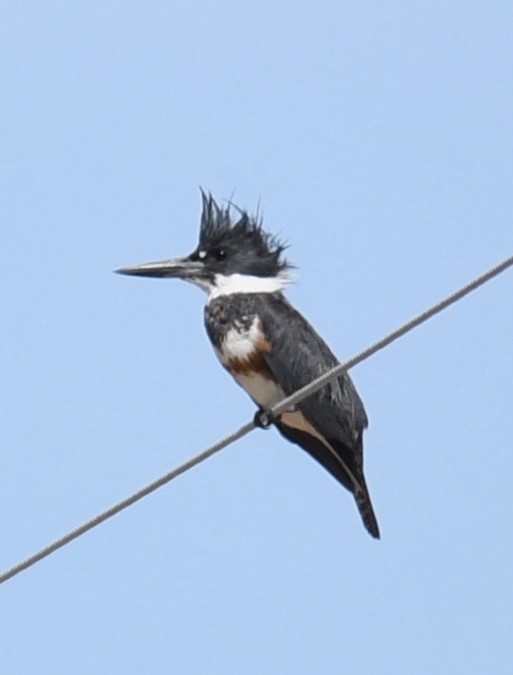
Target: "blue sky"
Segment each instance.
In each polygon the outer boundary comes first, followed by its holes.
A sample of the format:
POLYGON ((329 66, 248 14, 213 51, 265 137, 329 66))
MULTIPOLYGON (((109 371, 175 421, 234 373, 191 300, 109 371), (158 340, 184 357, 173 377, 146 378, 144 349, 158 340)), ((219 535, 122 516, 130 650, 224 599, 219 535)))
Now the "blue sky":
MULTIPOLYGON (((288 240, 299 279, 288 295, 343 360, 513 252, 513 153, 513 8, 510 2, 218 3, 51 2, 3 4, 0 21, 2 266, 0 561, 3 570, 249 420, 254 406, 217 364, 202 328, 202 292, 178 282, 122 278, 110 272, 119 266, 187 253, 196 245, 201 186, 252 210, 260 200, 267 228, 288 240)), ((375 543, 363 529, 350 496, 302 452, 272 432, 257 431, 137 505, 1 587, 2 672, 47 674, 118 673, 307 674, 330 673, 510 673, 513 661, 512 431, 511 418, 513 272, 509 272, 351 372, 371 417, 365 440, 366 473, 383 534, 375 543)))

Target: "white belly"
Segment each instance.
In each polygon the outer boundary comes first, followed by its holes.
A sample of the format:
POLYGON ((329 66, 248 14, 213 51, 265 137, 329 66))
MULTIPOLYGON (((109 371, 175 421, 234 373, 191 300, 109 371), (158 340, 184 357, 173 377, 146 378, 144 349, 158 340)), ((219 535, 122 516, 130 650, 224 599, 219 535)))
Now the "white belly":
POLYGON ((257 373, 245 375, 238 374, 234 376, 237 382, 259 406, 267 408, 278 402, 280 400, 285 397, 283 390, 272 380, 266 378, 257 373))

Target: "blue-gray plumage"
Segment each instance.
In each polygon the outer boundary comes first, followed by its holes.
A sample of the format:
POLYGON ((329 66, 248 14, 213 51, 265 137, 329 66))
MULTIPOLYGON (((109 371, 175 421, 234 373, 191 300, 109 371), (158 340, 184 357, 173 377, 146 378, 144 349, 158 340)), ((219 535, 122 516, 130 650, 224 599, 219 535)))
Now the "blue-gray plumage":
MULTIPOLYGON (((234 221, 230 206, 220 207, 209 194, 202 193, 203 205, 199 245, 192 254, 184 258, 124 268, 118 272, 140 276, 179 277, 199 286, 209 293, 205 309, 205 326, 216 353, 222 364, 248 393, 259 407, 265 409, 307 384, 339 363, 329 348, 300 313, 293 308, 282 293, 290 279, 288 275, 289 264, 283 258, 284 245, 263 231, 261 221, 251 217, 244 211, 236 209, 238 218, 234 221)), ((372 536, 379 538, 379 529, 363 473, 363 432, 368 423, 363 404, 349 376, 344 374, 273 421, 282 435, 305 450, 330 472, 354 497, 365 526, 372 536)))

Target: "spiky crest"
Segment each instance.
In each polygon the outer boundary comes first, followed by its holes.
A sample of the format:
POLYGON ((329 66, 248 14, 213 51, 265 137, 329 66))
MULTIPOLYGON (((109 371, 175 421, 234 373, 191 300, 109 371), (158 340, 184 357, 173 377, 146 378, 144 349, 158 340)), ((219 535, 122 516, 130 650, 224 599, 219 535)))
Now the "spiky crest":
POLYGON ((218 204, 211 194, 201 189, 202 203, 202 209, 199 240, 199 247, 206 249, 221 247, 243 247, 250 250, 258 257, 274 263, 276 269, 283 272, 293 267, 282 255, 287 246, 276 237, 269 234, 263 230, 261 215, 251 216, 247 211, 240 208, 230 201, 224 206, 218 204), (234 210, 237 214, 237 218, 233 217, 234 210))

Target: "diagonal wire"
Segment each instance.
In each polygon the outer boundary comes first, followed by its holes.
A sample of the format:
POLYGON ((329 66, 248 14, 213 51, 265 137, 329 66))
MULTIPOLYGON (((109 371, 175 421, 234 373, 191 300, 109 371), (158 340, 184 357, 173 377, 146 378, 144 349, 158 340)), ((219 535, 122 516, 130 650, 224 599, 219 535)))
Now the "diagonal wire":
POLYGON ((0 576, 0 584, 15 576, 89 531, 158 489, 226 447, 246 435, 255 428, 254 422, 250 422, 185 462, 133 494, 109 508, 50 544, 18 564, 9 569, 0 576))
MULTIPOLYGON (((270 420, 314 393, 346 371, 365 360, 426 321, 447 308, 503 272, 513 265, 513 255, 502 262, 400 327, 344 363, 336 366, 281 401, 264 413, 270 420)), ((6 571, 0 575, 0 584, 17 575, 130 506, 249 433, 255 428, 255 422, 251 421, 208 448, 141 489, 55 541, 6 571)))
POLYGON ((295 405, 308 396, 314 393, 346 371, 365 360, 426 321, 447 308, 503 272, 513 265, 513 255, 470 282, 441 301, 415 317, 400 327, 344 363, 336 366, 273 406, 268 412, 271 417, 283 413, 286 409, 295 405))

